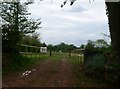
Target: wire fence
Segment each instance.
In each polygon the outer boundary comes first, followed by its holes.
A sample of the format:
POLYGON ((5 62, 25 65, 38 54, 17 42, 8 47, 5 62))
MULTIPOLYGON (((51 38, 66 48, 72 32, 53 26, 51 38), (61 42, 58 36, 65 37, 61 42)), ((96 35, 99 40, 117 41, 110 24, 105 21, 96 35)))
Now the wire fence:
POLYGON ((37 57, 35 58, 44 56, 48 55, 48 52, 47 47, 45 47, 33 46, 29 45, 19 44, 19 50, 20 54, 21 54, 28 57, 37 57))
MULTIPOLYGON (((53 56, 54 54, 55 53, 51 50, 48 50, 47 47, 45 47, 33 46, 29 45, 19 44, 19 50, 20 54, 24 55, 22 56, 32 57, 39 58, 37 57, 49 56, 53 56)), ((84 49, 77 49, 75 50, 70 50, 72 51, 68 52, 68 56, 71 57, 76 56, 80 62, 83 62, 84 58, 84 54, 83 53, 84 49)), ((60 53, 62 52, 57 52, 60 53)))

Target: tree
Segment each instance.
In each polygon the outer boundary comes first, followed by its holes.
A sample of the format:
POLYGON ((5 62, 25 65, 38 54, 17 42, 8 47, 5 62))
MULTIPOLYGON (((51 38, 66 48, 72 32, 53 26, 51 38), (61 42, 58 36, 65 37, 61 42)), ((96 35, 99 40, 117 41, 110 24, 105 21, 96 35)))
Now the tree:
POLYGON ((53 49, 53 45, 51 44, 50 44, 47 46, 49 50, 52 50, 53 49))
POLYGON ((82 49, 86 46, 84 44, 81 44, 80 48, 82 49))
POLYGON ((108 73, 108 77, 109 75, 108 80, 109 80, 113 82, 118 85, 119 85, 120 81, 120 77, 119 74, 120 76, 119 70, 120 72, 120 46, 119 48, 120 44, 120 29, 119 31, 120 27, 119 25, 120 21, 120 11, 119 13, 120 8, 120 0, 119 1, 119 2, 106 2, 107 9, 106 9, 109 22, 108 25, 109 23, 109 29, 111 38, 112 50, 112 55, 113 56, 109 57, 110 62, 107 64, 108 68, 107 66, 106 70, 108 73), (112 69, 109 68, 113 67, 112 68, 112 69), (109 72, 110 71, 112 72, 109 72))
POLYGON ((120 5, 120 1, 118 2, 106 2, 107 9, 106 9, 109 22, 109 27, 111 39, 112 46, 114 53, 114 54, 116 58, 116 59, 120 60, 120 46, 119 48, 120 44, 120 29, 119 31, 120 27, 119 25, 120 21, 120 11, 119 13, 120 5))
POLYGON ((61 43, 58 45, 60 50, 62 51, 66 51, 66 44, 65 43, 61 43))
POLYGON ((69 52, 69 50, 73 50, 77 47, 72 44, 69 45, 64 43, 59 43, 61 44, 54 45, 50 44, 46 47, 48 47, 48 49, 52 49, 54 51, 58 51, 69 52))
POLYGON ((71 45, 68 45, 70 50, 72 50, 76 49, 76 45, 75 47, 73 44, 69 44, 71 45))
POLYGON ((66 52, 68 52, 69 50, 73 50, 77 47, 72 44, 69 45, 64 43, 61 43, 57 45, 59 50, 66 52))
POLYGON ((39 34, 37 33, 33 33, 32 35, 28 35, 24 36, 20 43, 21 44, 35 46, 40 46, 41 42, 40 43, 39 34))
POLYGON ((23 3, 19 1, 21 0, 14 0, 10 2, 4 2, 0 3, 1 7, 2 7, 1 11, 1 15, 2 19, 6 22, 2 25, 2 45, 4 45, 3 48, 3 52, 14 52, 14 51, 17 52, 15 50, 17 50, 16 45, 17 47, 17 45, 25 34, 31 33, 35 32, 35 30, 40 28, 39 26, 41 23, 40 19, 37 19, 37 21, 32 19, 28 19, 28 15, 30 15, 30 13, 28 13, 27 8, 28 5, 34 3, 32 2, 27 2, 23 3), (9 50, 13 50, 13 51, 7 51, 9 50))
POLYGON ((46 47, 47 46, 45 42, 43 42, 43 44, 42 42, 40 46, 42 47, 46 47))
POLYGON ((101 48, 105 48, 109 46, 108 45, 106 41, 102 39, 99 39, 95 41, 95 47, 101 48))
POLYGON ((94 41, 90 40, 89 39, 85 47, 87 49, 94 49, 95 45, 94 41))

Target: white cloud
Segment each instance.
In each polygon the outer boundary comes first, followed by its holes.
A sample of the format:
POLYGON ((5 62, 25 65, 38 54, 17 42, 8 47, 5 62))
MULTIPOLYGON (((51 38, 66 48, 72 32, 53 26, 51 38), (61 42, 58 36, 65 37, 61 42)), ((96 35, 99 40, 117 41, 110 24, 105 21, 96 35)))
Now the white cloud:
POLYGON ((81 3, 77 2, 72 5, 74 6, 70 6, 69 3, 65 6, 62 9, 60 6, 62 2, 58 2, 55 0, 53 0, 53 3, 47 1, 36 3, 32 5, 31 5, 29 9, 32 14, 31 17, 34 18, 41 18, 42 20, 42 28, 39 32, 41 33, 42 38, 41 40, 46 43, 51 44, 51 43, 56 44, 61 42, 72 43, 78 46, 83 43, 86 43, 88 39, 93 40, 100 38, 103 38, 101 34, 102 33, 104 33, 109 34, 107 22, 107 18, 105 9, 105 5, 104 2, 85 3, 81 3))

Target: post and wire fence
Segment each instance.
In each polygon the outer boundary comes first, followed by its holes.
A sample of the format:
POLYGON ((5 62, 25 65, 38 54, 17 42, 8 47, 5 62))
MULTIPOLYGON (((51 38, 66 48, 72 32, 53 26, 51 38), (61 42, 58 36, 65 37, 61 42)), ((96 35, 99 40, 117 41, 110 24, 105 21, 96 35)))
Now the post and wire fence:
POLYGON ((19 44, 19 50, 20 54, 24 55, 22 56, 32 57, 39 58, 37 57, 47 56, 48 54, 48 52, 47 47, 45 47, 33 46, 29 45, 19 44))
MULTIPOLYGON (((48 50, 47 47, 34 46, 30 45, 20 44, 18 45, 19 47, 19 51, 21 55, 33 58, 40 58, 46 56, 53 56, 51 55, 56 52, 52 52, 52 50, 48 50)), ((78 59, 79 62, 83 62, 84 58, 84 57, 83 53, 84 49, 77 49, 75 50, 71 50, 68 52, 68 56, 71 58, 72 57, 76 57, 74 58, 78 59)), ((59 54, 61 53, 59 52, 58 52, 59 54)), ((64 53, 63 51, 62 53, 64 53)))
POLYGON ((86 49, 75 49, 77 50, 72 50, 70 54, 72 55, 70 56, 77 56, 77 58, 79 62, 83 62, 84 60, 84 50, 86 49))

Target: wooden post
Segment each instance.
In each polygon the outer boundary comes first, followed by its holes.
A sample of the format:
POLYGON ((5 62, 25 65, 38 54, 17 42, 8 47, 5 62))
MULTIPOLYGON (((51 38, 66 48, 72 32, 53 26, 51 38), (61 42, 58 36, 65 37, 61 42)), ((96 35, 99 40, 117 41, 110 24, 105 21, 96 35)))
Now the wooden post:
POLYGON ((32 57, 32 47, 30 47, 31 49, 31 59, 32 57))
POLYGON ((83 57, 83 53, 81 53, 82 59, 81 57, 82 61, 82 63, 84 58, 83 57))
POLYGON ((50 50, 50 56, 52 56, 52 50, 50 50))
POLYGON ((40 56, 41 51, 40 53, 40 47, 39 50, 39 58, 40 56))
POLYGON ((71 57, 71 50, 69 50, 69 57, 71 57))
POLYGON ((78 54, 78 61, 80 61, 80 54, 78 54))
POLYGON ((27 57, 27 46, 25 46, 26 50, 25 49, 26 52, 25 53, 27 57))
POLYGON ((39 57, 38 50, 38 46, 37 49, 37 57, 39 57))

